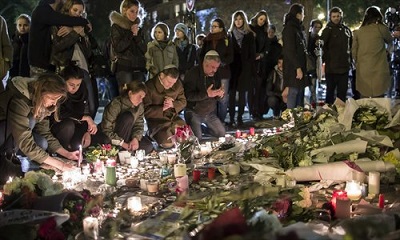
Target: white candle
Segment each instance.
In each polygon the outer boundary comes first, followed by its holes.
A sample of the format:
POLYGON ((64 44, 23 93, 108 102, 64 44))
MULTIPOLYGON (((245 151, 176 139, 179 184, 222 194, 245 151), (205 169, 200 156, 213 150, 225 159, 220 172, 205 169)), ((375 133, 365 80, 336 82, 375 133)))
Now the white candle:
POLYGON ((142 205, 141 198, 138 196, 132 196, 134 197, 129 197, 127 201, 127 208, 132 211, 141 211, 142 209, 142 205))
POLYGON ((174 176, 177 177, 182 177, 182 176, 186 175, 186 164, 175 164, 174 167, 174 176))
POLYGON ((174 164, 176 161, 176 154, 175 153, 171 153, 167 155, 169 165, 170 164, 174 164))
POLYGON ((378 172, 371 172, 369 173, 368 184, 368 194, 374 194, 376 195, 380 193, 380 173, 378 172))
POLYGON ((353 181, 347 181, 345 190, 349 199, 355 201, 360 199, 362 195, 361 186, 359 182, 353 181))
POLYGON ((80 167, 82 160, 83 157, 82 152, 82 145, 79 145, 79 154, 78 163, 78 167, 80 167))
POLYGON ((99 233, 98 224, 98 219, 93 217, 85 217, 87 218, 83 219, 83 227, 85 239, 98 239, 98 231, 99 233))
POLYGON ((140 149, 136 151, 136 156, 139 161, 142 161, 143 160, 145 155, 145 151, 144 150, 140 150, 140 149))
POLYGON ((130 162, 132 169, 136 169, 138 167, 139 161, 136 157, 132 156, 131 158, 130 156, 130 162))

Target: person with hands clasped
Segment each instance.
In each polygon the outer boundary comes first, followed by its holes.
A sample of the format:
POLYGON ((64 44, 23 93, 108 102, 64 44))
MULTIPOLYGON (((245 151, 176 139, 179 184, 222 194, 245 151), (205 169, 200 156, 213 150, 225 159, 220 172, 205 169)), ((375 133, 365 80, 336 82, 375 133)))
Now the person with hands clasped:
POLYGON ((208 131, 212 136, 217 138, 225 136, 225 128, 223 124, 216 114, 217 103, 218 99, 223 98, 225 95, 224 87, 221 83, 221 79, 218 73, 218 69, 221 62, 219 55, 215 50, 211 50, 206 53, 202 64, 194 67, 188 71, 185 77, 184 87, 187 104, 184 115, 186 121, 192 129, 195 136, 200 140, 202 140, 202 123, 205 124, 208 131))
POLYGON ((121 95, 115 98, 105 107, 102 120, 100 126, 102 133, 104 133, 105 137, 100 143, 110 143, 121 146, 124 149, 130 151, 134 151, 138 149, 144 149, 148 153, 154 149, 152 143, 148 138, 143 137, 144 131, 144 107, 142 102, 144 97, 146 96, 147 89, 144 83, 140 81, 132 81, 124 86, 121 95))
POLYGON ((49 116, 54 113, 54 118, 57 122, 59 118, 58 110, 61 103, 66 97, 67 94, 65 82, 61 77, 55 74, 43 74, 36 78, 32 78, 14 77, 9 83, 6 90, 0 96, 0 136, 0 146, 7 151, 10 147, 18 149, 20 152, 31 160, 41 164, 46 164, 59 170, 64 171, 71 170, 72 166, 63 162, 56 158, 52 157, 49 153, 56 153, 70 160, 79 160, 79 151, 69 151, 63 147, 59 142, 52 134, 49 127, 49 116))

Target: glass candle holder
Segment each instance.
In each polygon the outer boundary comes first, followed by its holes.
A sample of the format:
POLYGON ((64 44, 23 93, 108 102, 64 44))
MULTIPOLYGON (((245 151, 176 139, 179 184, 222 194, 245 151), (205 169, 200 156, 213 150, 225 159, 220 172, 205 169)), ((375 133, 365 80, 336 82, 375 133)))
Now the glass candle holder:
POLYGON ((159 189, 159 184, 158 180, 154 179, 151 179, 147 181, 147 190, 149 195, 156 195, 158 193, 159 189))

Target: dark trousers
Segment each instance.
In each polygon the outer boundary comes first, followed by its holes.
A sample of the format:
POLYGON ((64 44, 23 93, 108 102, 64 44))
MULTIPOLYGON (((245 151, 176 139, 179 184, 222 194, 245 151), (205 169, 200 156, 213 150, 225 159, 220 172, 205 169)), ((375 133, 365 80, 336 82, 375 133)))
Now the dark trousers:
POLYGON ((272 107, 274 117, 279 117, 282 111, 286 109, 286 104, 283 102, 282 97, 274 96, 268 96, 268 101, 267 99, 268 105, 271 109, 272 107))
MULTIPOLYGON (((239 90, 238 92, 239 96, 238 101, 238 113, 237 118, 238 122, 241 122, 242 121, 242 117, 244 113, 244 110, 246 102, 246 91, 242 90, 239 90)), ((231 89, 229 93, 229 110, 230 122, 233 123, 234 121, 235 116, 236 96, 236 91, 235 89, 231 89)))
POLYGON ((333 104, 335 100, 335 89, 336 91, 336 96, 344 102, 346 101, 348 86, 348 81, 349 77, 347 71, 346 73, 340 74, 331 74, 326 73, 326 83, 327 87, 326 92, 326 98, 325 102, 329 104, 333 104))
POLYGON ((65 119, 61 121, 54 123, 51 128, 51 131, 54 137, 57 138, 62 146, 69 151, 74 151, 79 149, 79 145, 81 145, 83 136, 87 131, 88 127, 87 122, 81 122, 75 121, 71 119, 65 119))

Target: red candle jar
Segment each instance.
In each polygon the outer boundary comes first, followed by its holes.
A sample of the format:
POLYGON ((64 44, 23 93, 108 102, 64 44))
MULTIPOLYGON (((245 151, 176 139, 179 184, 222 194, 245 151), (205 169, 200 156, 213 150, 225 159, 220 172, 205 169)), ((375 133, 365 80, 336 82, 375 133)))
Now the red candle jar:
POLYGON ((240 130, 236 130, 235 136, 236 138, 240 138, 241 136, 241 131, 240 130))
POLYGON ((249 132, 250 135, 253 136, 255 135, 255 128, 254 127, 250 127, 249 132))
POLYGON ((384 194, 383 196, 383 194, 379 194, 379 198, 378 203, 379 208, 383 209, 385 204, 384 194))
POLYGON ((193 173, 193 180, 194 182, 198 182, 200 179, 201 171, 198 169, 194 169, 192 175, 193 173))
POLYGON ((336 199, 339 198, 347 198, 347 192, 343 190, 335 190, 332 195, 332 197, 331 202, 334 210, 336 210, 336 199))
POLYGON ((215 177, 215 170, 217 170, 213 167, 209 167, 208 170, 208 178, 209 180, 213 180, 215 177))

